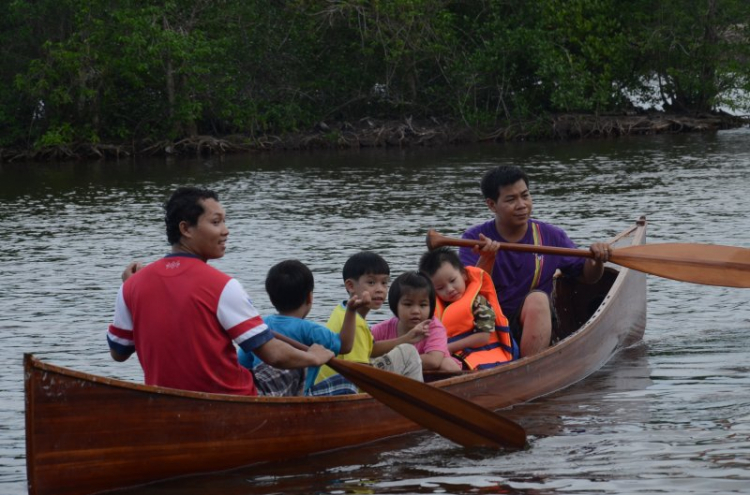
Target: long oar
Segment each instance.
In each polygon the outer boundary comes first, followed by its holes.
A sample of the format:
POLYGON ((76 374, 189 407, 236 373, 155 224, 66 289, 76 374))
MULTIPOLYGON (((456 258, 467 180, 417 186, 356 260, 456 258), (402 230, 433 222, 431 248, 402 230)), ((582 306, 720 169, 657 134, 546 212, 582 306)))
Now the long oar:
MULTIPOLYGON (((526 443, 526 432, 520 425, 485 408, 433 386, 393 373, 370 366, 333 357, 327 365, 390 408, 422 426, 466 447, 506 447, 523 448, 526 443)), ((297 348, 305 350, 306 346, 281 334, 273 332, 277 338, 297 348)))
MULTIPOLYGON (((750 288, 750 249, 730 246, 680 243, 664 243, 631 246, 614 249, 610 257, 610 262, 632 269, 670 279, 700 284, 744 288, 750 288)), ((588 250, 541 246, 511 243, 502 243, 501 250, 593 258, 593 254, 588 250)), ((482 241, 469 239, 459 239, 444 236, 431 229, 427 235, 427 245, 430 250, 443 246, 470 247, 485 245, 482 241)))

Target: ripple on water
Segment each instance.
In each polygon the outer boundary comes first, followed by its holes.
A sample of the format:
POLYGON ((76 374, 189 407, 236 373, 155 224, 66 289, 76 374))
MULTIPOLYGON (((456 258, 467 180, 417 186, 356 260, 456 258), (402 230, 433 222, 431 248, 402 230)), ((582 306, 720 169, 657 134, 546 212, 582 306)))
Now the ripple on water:
MULTIPOLYGON (((120 364, 110 361, 103 339, 124 264, 133 259, 152 260, 166 251, 159 205, 178 182, 204 185, 219 190, 228 214, 230 241, 226 257, 214 265, 240 279, 263 314, 273 310, 262 288, 268 266, 284 258, 299 258, 310 265, 316 279, 315 304, 309 318, 325 322, 332 306, 345 296, 339 271, 347 256, 362 248, 378 250, 390 261, 393 275, 413 267, 424 248, 424 234, 429 227, 448 235, 459 235, 465 227, 490 218, 477 188, 480 175, 497 163, 522 163, 531 177, 536 216, 563 226, 582 247, 612 236, 642 214, 648 215, 650 242, 716 243, 750 247, 750 227, 746 197, 750 178, 749 128, 715 134, 569 143, 529 143, 503 146, 333 154, 286 154, 166 163, 76 166, 63 165, 0 169, 0 217, 2 221, 0 263, 0 494, 25 494, 22 353, 32 352, 55 363, 107 376, 141 382, 143 375, 135 359, 120 364)), ((531 449, 515 452, 467 452, 432 434, 414 435, 327 456, 168 483, 131 491, 134 495, 188 493, 518 493, 534 495, 566 493, 677 493, 714 494, 740 492, 750 487, 750 308, 747 291, 692 285, 649 276, 649 313, 645 342, 573 388, 504 412, 531 432, 531 449)), ((371 315, 373 322, 391 316, 386 308, 371 315)))

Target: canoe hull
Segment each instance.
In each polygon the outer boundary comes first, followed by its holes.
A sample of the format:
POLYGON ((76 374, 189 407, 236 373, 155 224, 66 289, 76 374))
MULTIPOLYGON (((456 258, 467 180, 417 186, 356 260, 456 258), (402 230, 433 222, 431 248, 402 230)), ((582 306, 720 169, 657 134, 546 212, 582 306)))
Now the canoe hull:
MULTIPOLYGON (((184 475, 224 470, 256 463, 287 459, 361 444, 421 429, 416 425, 368 396, 271 398, 243 397, 180 391, 131 383, 78 372, 42 362, 28 354, 25 360, 27 468, 30 495, 83 495, 184 475)), ((600 368, 620 349, 641 339, 645 329, 646 309, 646 274, 609 267, 602 281, 592 286, 558 283, 557 298, 566 310, 560 312, 561 323, 570 331, 581 328, 546 352, 495 369, 463 375, 434 383, 450 392, 494 410, 531 400, 574 384, 600 368)), ((616 238, 617 245, 645 244, 645 220, 616 238)))
POLYGON ((26 364, 32 367, 35 385, 27 394, 27 405, 38 411, 27 426, 27 457, 30 494, 65 493, 89 494, 115 487, 137 485, 145 482, 187 474, 217 471, 264 461, 279 460, 371 441, 418 429, 415 425, 371 399, 345 400, 233 400, 208 394, 203 397, 155 393, 151 391, 120 387, 116 380, 89 381, 84 378, 60 373, 52 367, 33 361, 26 364))

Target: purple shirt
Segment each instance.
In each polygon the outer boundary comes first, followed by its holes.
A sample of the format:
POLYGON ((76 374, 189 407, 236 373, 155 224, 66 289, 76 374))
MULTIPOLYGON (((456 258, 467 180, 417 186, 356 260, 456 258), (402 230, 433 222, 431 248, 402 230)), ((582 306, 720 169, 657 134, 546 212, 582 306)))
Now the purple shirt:
MULTIPOLYGON (((531 290, 538 289, 551 295, 554 272, 558 269, 566 276, 577 277, 581 274, 586 260, 585 258, 535 254, 500 250, 497 254, 492 275, 501 308, 509 320, 517 313, 525 297, 531 290), (538 262, 541 267, 537 283, 532 287, 538 262)), ((526 235, 517 243, 534 245, 534 236, 532 224, 536 224, 541 235, 541 245, 556 247, 573 248, 577 247, 561 228, 535 220, 530 220, 526 235)), ((496 241, 507 242, 497 231, 494 218, 485 223, 469 228, 461 238, 478 239, 480 233, 496 241)), ((475 266, 479 258, 471 249, 462 247, 459 251, 459 256, 464 266, 475 266)))
MULTIPOLYGON (((427 337, 414 345, 420 355, 433 351, 439 351, 443 353, 445 357, 450 356, 447 345, 447 333, 445 328, 442 323, 437 318, 433 318, 430 323, 427 337)), ((397 328, 399 320, 396 316, 390 319, 377 324, 372 327, 371 331, 375 341, 388 340, 398 338, 399 336, 397 328)))

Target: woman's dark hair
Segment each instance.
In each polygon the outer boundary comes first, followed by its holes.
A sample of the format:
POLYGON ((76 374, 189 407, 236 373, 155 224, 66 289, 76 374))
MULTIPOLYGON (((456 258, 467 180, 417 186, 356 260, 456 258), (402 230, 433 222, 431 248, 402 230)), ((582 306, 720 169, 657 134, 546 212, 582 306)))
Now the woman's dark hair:
POLYGON ((214 191, 193 187, 180 187, 174 191, 168 200, 164 203, 167 240, 172 245, 177 244, 181 238, 180 227, 180 223, 184 221, 190 226, 196 225, 199 217, 205 212, 201 200, 212 199, 218 202, 218 196, 214 191))
POLYGON ((429 318, 433 317, 436 305, 436 295, 434 287, 429 277, 422 273, 411 271, 407 271, 398 276, 393 282, 389 290, 388 297, 388 303, 390 308, 394 315, 398 316, 398 304, 401 298, 405 295, 415 291, 426 290, 430 304, 429 318))
POLYGON ((519 167, 510 165, 502 165, 486 172, 482 179, 480 184, 481 190, 485 199, 490 199, 496 201, 500 193, 500 188, 514 184, 520 180, 523 180, 528 188, 529 182, 528 177, 524 171, 519 167))
POLYGON ((312 272, 305 264, 297 260, 285 260, 271 267, 265 281, 265 288, 274 307, 280 312, 294 311, 305 303, 308 295, 314 290, 314 280, 312 272))
POLYGON ((361 276, 366 274, 377 275, 390 275, 390 269, 388 263, 379 255, 370 251, 362 251, 353 255, 346 261, 342 271, 344 281, 349 279, 358 280, 361 276))
POLYGON ((466 275, 466 269, 455 252, 448 247, 444 246, 424 253, 420 258, 419 265, 419 271, 422 272, 431 277, 439 270, 443 263, 448 262, 455 268, 460 271, 463 275, 466 275))

